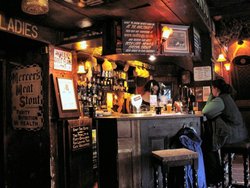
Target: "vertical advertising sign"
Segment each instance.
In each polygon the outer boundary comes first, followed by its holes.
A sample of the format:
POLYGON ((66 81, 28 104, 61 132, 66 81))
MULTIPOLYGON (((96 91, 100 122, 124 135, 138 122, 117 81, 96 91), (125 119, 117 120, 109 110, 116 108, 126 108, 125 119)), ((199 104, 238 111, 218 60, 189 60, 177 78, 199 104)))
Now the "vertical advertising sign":
POLYGON ((42 68, 35 64, 33 65, 17 67, 11 72, 11 88, 12 110, 12 122, 14 129, 38 130, 42 128, 44 120, 43 119, 43 111, 42 113, 43 106, 42 83, 42 73, 41 69, 42 68))

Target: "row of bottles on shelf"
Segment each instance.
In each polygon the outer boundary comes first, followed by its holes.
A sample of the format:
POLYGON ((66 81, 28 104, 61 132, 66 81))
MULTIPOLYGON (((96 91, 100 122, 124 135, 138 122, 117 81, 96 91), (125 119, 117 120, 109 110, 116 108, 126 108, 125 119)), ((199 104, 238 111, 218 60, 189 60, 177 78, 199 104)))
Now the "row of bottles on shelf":
POLYGON ((84 75, 80 75, 78 82, 78 98, 80 102, 81 108, 84 114, 85 115, 89 116, 91 112, 90 107, 98 108, 102 106, 102 105, 106 105, 106 96, 107 92, 111 92, 112 93, 120 91, 125 92, 127 92, 128 88, 127 82, 126 80, 127 76, 125 72, 117 71, 102 71, 105 73, 99 74, 93 74, 91 78, 90 79, 84 75))

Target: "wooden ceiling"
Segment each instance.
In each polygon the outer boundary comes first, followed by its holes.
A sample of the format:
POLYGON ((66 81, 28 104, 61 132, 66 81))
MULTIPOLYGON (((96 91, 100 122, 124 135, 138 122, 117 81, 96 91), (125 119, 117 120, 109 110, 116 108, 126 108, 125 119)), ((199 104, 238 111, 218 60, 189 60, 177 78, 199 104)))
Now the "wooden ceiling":
MULTIPOLYGON (((203 25, 199 25, 202 20, 199 20, 198 15, 193 10, 191 4, 196 3, 196 0, 49 0, 49 10, 48 14, 37 16, 33 16, 22 12, 21 7, 22 0, 0 0, 0 11, 4 12, 10 16, 14 16, 20 18, 31 21, 34 23, 49 27, 59 31, 68 32, 74 32, 86 30, 90 28, 101 29, 102 23, 107 19, 113 18, 120 19, 127 19, 151 22, 159 22, 184 25, 196 25, 205 33, 207 28, 203 25)), ((206 0, 209 8, 210 14, 216 25, 216 35, 218 36, 222 43, 227 44, 233 39, 244 38, 250 38, 250 0, 206 0)))
POLYGON ((106 19, 113 18, 117 18, 151 22, 159 22, 177 24, 186 25, 191 23, 197 15, 194 11, 190 11, 190 2, 196 0, 177 0, 173 1, 169 0, 49 0, 49 11, 47 14, 38 16, 29 15, 22 12, 21 5, 22 0, 0 0, 0 10, 11 16, 15 16, 26 20, 30 20, 41 25, 42 25, 62 31, 75 31, 84 29, 84 24, 81 28, 81 21, 83 20, 85 24, 89 21, 93 27, 100 27, 102 22, 106 19), (85 5, 82 7, 81 3, 85 5))
POLYGON ((232 42, 236 40, 250 39, 250 1, 248 0, 206 0, 209 7, 210 14, 214 21, 216 26, 216 36, 220 39, 221 43, 227 46, 232 42))

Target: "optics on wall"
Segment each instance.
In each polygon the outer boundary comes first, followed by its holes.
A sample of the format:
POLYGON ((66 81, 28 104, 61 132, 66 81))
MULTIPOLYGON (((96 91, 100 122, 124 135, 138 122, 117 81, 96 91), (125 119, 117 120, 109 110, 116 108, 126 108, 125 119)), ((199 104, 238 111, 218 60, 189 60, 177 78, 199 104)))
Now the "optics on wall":
POLYGON ((221 55, 220 53, 216 61, 219 62, 223 62, 227 61, 227 60, 224 55, 224 54, 221 53, 221 55))
POLYGON ((21 7, 23 12, 33 15, 37 15, 46 14, 49 10, 48 0, 22 0, 22 2, 21 7))
POLYGON ((173 33, 173 29, 166 26, 163 26, 162 29, 162 38, 163 42, 169 38, 169 36, 173 33))
POLYGON ((226 70, 226 71, 230 71, 231 67, 231 63, 230 62, 226 62, 225 64, 224 62, 224 66, 226 70))

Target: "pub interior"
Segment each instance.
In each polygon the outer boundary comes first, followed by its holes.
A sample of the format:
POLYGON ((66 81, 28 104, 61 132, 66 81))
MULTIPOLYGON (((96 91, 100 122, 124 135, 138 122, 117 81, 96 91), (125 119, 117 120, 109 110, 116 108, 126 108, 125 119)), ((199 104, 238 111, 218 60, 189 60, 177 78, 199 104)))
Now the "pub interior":
POLYGON ((178 0, 172 1, 160 0, 40 0, 1 0, 0 5, 0 118, 1 123, 0 134, 0 187, 11 188, 88 188, 96 187, 103 188, 154 188, 154 180, 151 152, 170 148, 171 139, 184 126, 192 127, 202 138, 204 117, 202 110, 210 94, 212 80, 222 78, 233 87, 236 93, 234 99, 243 117, 248 129, 250 128, 250 77, 250 23, 250 4, 247 0, 240 3, 236 0, 229 1, 203 0, 178 0), (153 95, 151 84, 150 93, 149 110, 142 105, 145 84, 152 79, 159 83, 159 96, 153 95))

